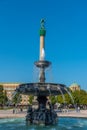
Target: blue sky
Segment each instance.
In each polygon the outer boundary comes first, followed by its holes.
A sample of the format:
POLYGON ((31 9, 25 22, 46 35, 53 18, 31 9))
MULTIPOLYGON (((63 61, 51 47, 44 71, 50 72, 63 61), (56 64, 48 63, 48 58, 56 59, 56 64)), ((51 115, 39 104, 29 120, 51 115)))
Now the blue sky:
POLYGON ((39 59, 39 38, 40 20, 41 18, 45 18, 46 22, 45 26, 47 31, 45 41, 45 47, 46 59, 52 62, 52 67, 48 70, 47 77, 48 75, 47 81, 66 84, 68 86, 74 82, 78 83, 81 87, 83 89, 87 90, 87 1, 85 0, 43 0, 45 1, 37 0, 0 0, 0 82, 31 82, 36 80, 37 72, 36 68, 34 66, 33 62, 39 59))

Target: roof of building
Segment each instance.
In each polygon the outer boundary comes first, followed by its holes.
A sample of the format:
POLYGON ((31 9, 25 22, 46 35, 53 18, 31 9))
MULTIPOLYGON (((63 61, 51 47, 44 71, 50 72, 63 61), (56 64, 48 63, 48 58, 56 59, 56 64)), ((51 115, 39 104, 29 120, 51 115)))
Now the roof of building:
POLYGON ((71 84, 70 87, 80 87, 80 85, 75 82, 71 84))

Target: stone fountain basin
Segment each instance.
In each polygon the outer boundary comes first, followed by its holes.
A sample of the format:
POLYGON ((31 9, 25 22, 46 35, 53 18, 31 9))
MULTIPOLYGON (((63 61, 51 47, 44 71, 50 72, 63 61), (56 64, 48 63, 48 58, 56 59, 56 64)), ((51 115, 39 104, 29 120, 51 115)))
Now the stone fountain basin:
POLYGON ((43 96, 57 95, 61 94, 61 90, 63 94, 66 93, 66 89, 65 91, 66 86, 62 84, 48 83, 26 83, 24 84, 20 84, 18 88, 16 89, 16 93, 17 92, 21 94, 29 95, 40 96, 40 95, 43 96))

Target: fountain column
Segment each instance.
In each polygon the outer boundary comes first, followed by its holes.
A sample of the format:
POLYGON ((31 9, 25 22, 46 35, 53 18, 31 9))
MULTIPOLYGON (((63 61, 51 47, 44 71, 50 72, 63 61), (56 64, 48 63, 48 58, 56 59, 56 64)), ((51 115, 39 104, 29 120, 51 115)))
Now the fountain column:
POLYGON ((35 83, 21 84, 19 88, 16 90, 20 93, 29 95, 30 94, 36 96, 37 96, 38 106, 38 108, 36 109, 34 109, 30 106, 27 113, 26 120, 28 123, 33 124, 42 124, 46 125, 55 124, 57 119, 57 115, 53 109, 53 108, 50 102, 47 102, 48 98, 47 98, 52 92, 52 95, 56 95, 59 90, 57 89, 56 88, 57 84, 50 83, 46 83, 45 80, 46 80, 45 77, 45 69, 49 67, 51 64, 52 63, 46 60, 45 59, 45 51, 44 53, 45 45, 45 39, 46 31, 44 25, 44 19, 41 20, 40 35, 40 52, 39 61, 35 61, 35 63, 33 64, 35 64, 37 68, 39 68, 40 72, 39 70, 39 82, 35 83), (48 103, 49 108, 46 108, 46 103, 48 103))
POLYGON ((45 43, 45 39, 46 31, 44 25, 44 19, 42 19, 41 22, 40 35, 40 56, 39 60, 44 60, 44 55, 45 43))
MULTIPOLYGON (((40 35, 40 56, 39 60, 42 61, 44 61, 45 55, 44 49, 45 47, 45 39, 46 31, 44 25, 44 19, 42 19, 41 22, 40 35)), ((45 66, 41 66, 40 69, 39 81, 41 82, 45 82, 45 66)))

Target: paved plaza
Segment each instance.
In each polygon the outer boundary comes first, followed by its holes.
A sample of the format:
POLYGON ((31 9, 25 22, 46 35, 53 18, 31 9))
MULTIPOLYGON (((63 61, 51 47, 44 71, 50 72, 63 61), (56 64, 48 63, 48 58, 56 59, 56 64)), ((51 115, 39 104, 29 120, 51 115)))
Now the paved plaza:
MULTIPOLYGON (((23 112, 21 112, 18 110, 15 111, 15 113, 13 113, 13 109, 9 109, 11 110, 0 110, 0 118, 21 118, 25 117, 27 113, 26 110, 23 110, 23 112)), ((57 112, 58 117, 76 117, 87 118, 87 110, 80 110, 80 112, 72 111, 61 112, 57 112)))

